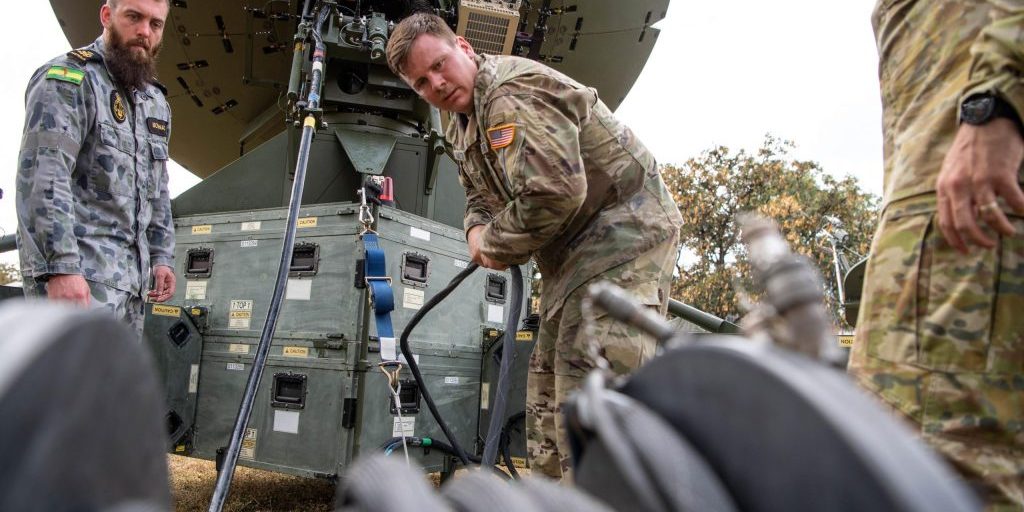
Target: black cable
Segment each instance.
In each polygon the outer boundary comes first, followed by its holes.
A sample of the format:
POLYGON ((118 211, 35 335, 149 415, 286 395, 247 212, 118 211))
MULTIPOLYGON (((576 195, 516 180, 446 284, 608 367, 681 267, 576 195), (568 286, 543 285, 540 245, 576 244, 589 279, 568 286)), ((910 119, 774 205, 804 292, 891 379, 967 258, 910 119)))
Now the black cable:
POLYGON ((520 477, 512 460, 510 447, 511 439, 510 429, 515 422, 525 419, 525 411, 521 411, 509 417, 501 433, 501 437, 499 443, 499 447, 508 470, 513 479, 518 479, 520 477))
MULTIPOLYGON (((458 455, 452 446, 442 441, 430 438, 406 437, 405 439, 406 445, 413 447, 421 447, 425 449, 436 449, 444 453, 457 457, 458 455), (424 439, 430 440, 428 444, 423 443, 424 439)), ((381 449, 386 451, 389 448, 393 448, 401 445, 403 438, 399 437, 392 437, 381 446, 381 449)), ((480 458, 475 456, 469 455, 469 461, 475 464, 479 464, 480 458)))
POLYGON ((509 302, 511 310, 507 319, 502 341, 503 356, 500 365, 494 403, 485 440, 481 464, 487 466, 493 465, 497 459, 499 438, 505 422, 504 416, 510 384, 509 374, 515 354, 514 344, 520 317, 523 291, 523 284, 522 272, 518 265, 514 265, 509 268, 512 276, 512 284, 509 302))
MULTIPOLYGON (((450 443, 455 453, 464 465, 469 465, 470 459, 440 414, 425 382, 409 345, 409 336, 412 330, 430 310, 442 301, 470 275, 479 267, 476 263, 470 263, 468 267, 454 277, 448 285, 434 296, 412 317, 400 336, 400 347, 411 373, 419 386, 429 410, 450 443)), ((496 427, 501 425, 500 419, 503 415, 509 387, 508 371, 511 364, 512 355, 503 358, 499 373, 495 402, 484 447, 485 455, 480 462, 486 466, 494 466, 501 429, 496 427), (489 445, 491 456, 488 461, 487 456, 489 445)), ((521 312, 523 287, 522 273, 517 265, 510 268, 513 278, 511 298, 511 309, 504 336, 503 347, 504 354, 512 354, 514 349, 514 339, 521 312)))
POLYGON ((453 278, 447 287, 431 298, 421 309, 416 312, 403 331, 400 337, 400 347, 412 374, 419 386, 424 399, 432 415, 451 445, 455 453, 464 465, 468 466, 470 462, 469 456, 461 446, 440 414, 426 385, 409 345, 408 339, 412 330, 430 310, 445 298, 474 271, 479 267, 476 263, 470 263, 467 267, 453 278))
MULTIPOLYGON (((252 366, 225 454, 224 462, 218 475, 208 512, 220 512, 227 497, 241 447, 242 439, 250 418, 255 399, 265 368, 273 336, 275 332, 285 289, 296 232, 296 223, 301 203, 311 144, 316 130, 316 122, 310 114, 303 128, 288 211, 288 217, 276 281, 270 304, 252 366)), ((319 33, 328 18, 330 10, 326 4, 318 14, 317 23, 312 33, 317 42, 315 58, 322 62, 326 51, 319 33)), ((319 108, 319 93, 322 83, 322 72, 314 70, 309 97, 309 111, 319 108)))

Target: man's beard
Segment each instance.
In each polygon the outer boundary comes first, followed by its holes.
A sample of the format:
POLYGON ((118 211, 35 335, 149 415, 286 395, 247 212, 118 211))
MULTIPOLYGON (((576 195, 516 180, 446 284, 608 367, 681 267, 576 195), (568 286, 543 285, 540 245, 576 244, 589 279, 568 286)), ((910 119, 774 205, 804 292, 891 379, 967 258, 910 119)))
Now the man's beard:
POLYGON ((157 57, 161 48, 160 44, 153 48, 146 48, 147 43, 142 41, 137 42, 145 51, 145 55, 139 55, 136 50, 139 46, 131 44, 134 42, 126 41, 114 27, 110 27, 109 34, 110 36, 106 42, 106 60, 108 68, 118 82, 125 87, 143 90, 146 84, 155 78, 157 57))

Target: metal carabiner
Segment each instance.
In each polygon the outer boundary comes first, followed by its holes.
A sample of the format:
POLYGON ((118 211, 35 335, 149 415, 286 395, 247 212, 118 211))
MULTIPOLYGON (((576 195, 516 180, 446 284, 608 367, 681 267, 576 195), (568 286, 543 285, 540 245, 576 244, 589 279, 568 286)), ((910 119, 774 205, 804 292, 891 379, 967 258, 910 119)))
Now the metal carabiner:
POLYGON ((364 229, 361 233, 372 232, 372 225, 374 221, 371 210, 366 199, 366 192, 365 187, 361 187, 357 192, 360 197, 360 204, 358 216, 358 220, 364 229))

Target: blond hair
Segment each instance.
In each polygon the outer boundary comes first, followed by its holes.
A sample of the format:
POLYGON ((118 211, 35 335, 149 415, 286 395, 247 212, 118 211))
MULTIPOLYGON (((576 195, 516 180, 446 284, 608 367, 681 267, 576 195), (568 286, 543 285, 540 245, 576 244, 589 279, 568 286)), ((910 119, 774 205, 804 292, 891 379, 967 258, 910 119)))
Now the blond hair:
POLYGON ((452 45, 456 44, 456 35, 442 18, 430 13, 418 12, 404 19, 396 26, 392 32, 387 45, 387 63, 392 72, 399 76, 403 75, 402 71, 413 43, 419 36, 426 34, 434 36, 452 45))

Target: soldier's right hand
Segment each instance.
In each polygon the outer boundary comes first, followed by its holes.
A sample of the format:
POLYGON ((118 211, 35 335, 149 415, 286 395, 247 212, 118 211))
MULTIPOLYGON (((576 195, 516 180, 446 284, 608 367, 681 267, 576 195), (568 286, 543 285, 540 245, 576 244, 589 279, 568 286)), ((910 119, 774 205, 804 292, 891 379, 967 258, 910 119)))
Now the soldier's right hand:
POLYGON ((85 280, 81 275, 75 274, 58 274, 50 277, 47 282, 47 295, 50 300, 69 302, 78 306, 88 308, 91 300, 90 288, 85 280))

